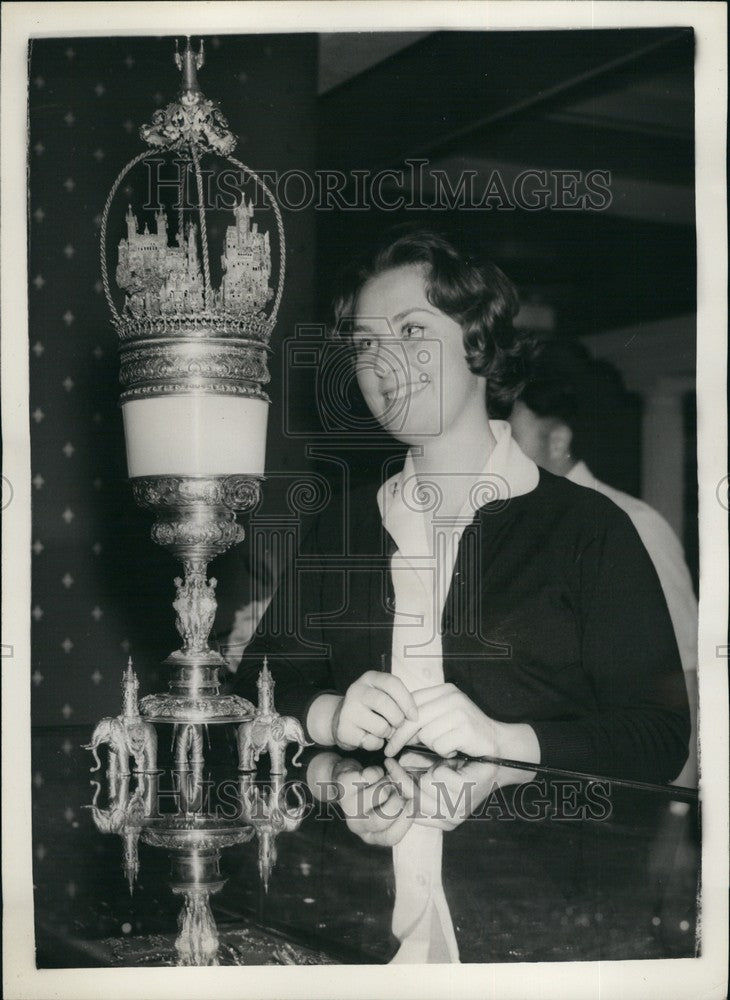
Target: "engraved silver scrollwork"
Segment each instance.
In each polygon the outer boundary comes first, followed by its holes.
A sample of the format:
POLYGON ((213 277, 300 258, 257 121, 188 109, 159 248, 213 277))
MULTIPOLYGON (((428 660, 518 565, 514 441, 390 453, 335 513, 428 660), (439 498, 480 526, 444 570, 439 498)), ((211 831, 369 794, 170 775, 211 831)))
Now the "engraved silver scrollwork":
POLYGON ((219 506, 239 511, 252 509, 260 502, 260 482, 252 477, 234 475, 217 477, 192 477, 162 476, 140 477, 132 480, 134 498, 138 504, 156 509, 162 507, 182 509, 195 505, 219 506))
POLYGON ((201 342, 179 346, 168 342, 141 344, 121 349, 119 382, 128 390, 159 383, 169 383, 184 387, 190 384, 197 387, 210 385, 210 390, 217 393, 222 380, 229 380, 232 388, 251 389, 251 384, 259 387, 270 381, 265 352, 261 347, 229 343, 222 346, 216 342, 201 342))
POLYGON ((142 712, 150 719, 165 721, 183 721, 204 723, 208 721, 238 722, 251 716, 255 710, 251 702, 237 695, 218 695, 208 698, 202 698, 174 696, 168 693, 147 695, 140 703, 142 712))
POLYGON ((236 146, 236 138, 229 130, 227 120, 216 102, 198 95, 189 96, 185 94, 181 98, 154 112, 151 124, 140 126, 140 137, 150 145, 158 148, 174 150, 183 148, 193 143, 222 155, 229 155, 236 146))
POLYGON ((166 338, 170 337, 203 340, 210 338, 221 339, 229 338, 239 341, 244 338, 268 347, 272 325, 265 313, 250 313, 243 315, 239 312, 219 310, 214 313, 203 311, 195 313, 175 313, 158 316, 129 317, 114 323, 121 342, 166 338))
POLYGON ((218 554, 228 549, 231 545, 243 540, 245 535, 243 527, 233 521, 233 515, 222 515, 218 518, 212 513, 204 522, 198 522, 185 519, 160 521, 151 528, 151 537, 156 543, 166 547, 181 549, 196 546, 203 546, 213 553, 218 554), (223 520, 224 516, 231 519, 223 520))
POLYGON ((171 820, 166 820, 167 830, 149 827, 144 830, 141 838, 143 842, 151 846, 172 849, 177 849, 189 845, 194 847, 201 851, 209 851, 221 849, 250 841, 255 834, 254 827, 248 826, 241 829, 215 831, 207 831, 196 829, 193 820, 187 821, 188 826, 171 827, 171 820))
POLYGON ((219 382, 213 382, 209 380, 189 380, 184 382, 157 382, 135 387, 126 391, 120 395, 120 402, 124 403, 134 399, 144 399, 169 395, 180 395, 188 393, 207 393, 219 396, 236 396, 257 399, 267 403, 271 402, 268 395, 256 385, 249 385, 245 383, 219 382))

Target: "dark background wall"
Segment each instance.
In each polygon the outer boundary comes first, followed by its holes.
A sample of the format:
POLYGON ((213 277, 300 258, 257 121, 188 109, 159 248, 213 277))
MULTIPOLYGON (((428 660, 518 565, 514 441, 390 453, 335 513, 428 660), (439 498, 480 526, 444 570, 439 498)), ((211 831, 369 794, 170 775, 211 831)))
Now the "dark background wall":
MULTIPOLYGON (((179 645, 171 604, 178 565, 148 538, 152 515, 135 507, 127 480, 118 381, 117 343, 100 285, 99 227, 105 199, 119 170, 145 147, 136 129, 176 95, 179 85, 172 38, 114 38, 35 39, 29 57, 29 287, 31 459, 33 481, 32 666, 32 708, 34 724, 79 723, 119 712, 119 679, 128 654, 133 654, 144 692, 167 685, 158 662, 179 645)), ((207 63, 199 75, 204 94, 220 102, 239 143, 233 155, 257 170, 313 170, 316 126, 316 39, 314 35, 207 38, 207 63)), ((272 358, 271 409, 268 460, 271 470, 299 469, 297 446, 281 436, 281 341, 312 315, 315 254, 314 216, 312 210, 286 213, 289 271, 272 358)), ((116 245, 123 234, 126 199, 137 193, 121 191, 109 222, 111 275, 116 261, 116 245)), ((245 574, 237 573, 236 553, 220 571, 238 579, 239 599, 244 600, 245 574)), ((18 281, 24 281, 23 260, 17 260, 18 281)), ((296 412, 297 400, 286 401, 296 412)))

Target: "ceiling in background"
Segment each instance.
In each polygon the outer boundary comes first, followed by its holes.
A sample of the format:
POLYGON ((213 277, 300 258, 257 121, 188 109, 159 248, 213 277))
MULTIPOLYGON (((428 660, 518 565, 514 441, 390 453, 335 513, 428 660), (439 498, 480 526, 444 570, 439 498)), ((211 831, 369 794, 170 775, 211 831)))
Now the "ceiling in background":
MULTIPOLYGON (((496 171, 509 191, 522 170, 602 170, 610 175, 611 200, 599 211, 455 210, 444 212, 473 246, 491 254, 520 285, 523 296, 552 309, 561 333, 593 333, 693 312, 695 304, 694 162, 694 38, 690 28, 580 32, 433 32, 417 37, 406 35, 323 36, 320 40, 320 78, 339 81, 320 95, 319 168, 358 170, 400 169, 408 158, 426 158, 429 172, 441 171, 455 191, 463 175, 473 175, 478 190, 496 171)), ((324 275, 341 258, 389 224, 415 218, 413 211, 317 213, 324 275)), ((391 195, 414 193, 406 170, 404 182, 384 188, 391 195)), ((419 189, 428 195, 429 178, 419 189)), ((423 214, 433 223, 434 210, 423 214)))
POLYGON ((342 32, 319 35, 318 94, 323 94, 379 63, 429 34, 428 32, 342 32))

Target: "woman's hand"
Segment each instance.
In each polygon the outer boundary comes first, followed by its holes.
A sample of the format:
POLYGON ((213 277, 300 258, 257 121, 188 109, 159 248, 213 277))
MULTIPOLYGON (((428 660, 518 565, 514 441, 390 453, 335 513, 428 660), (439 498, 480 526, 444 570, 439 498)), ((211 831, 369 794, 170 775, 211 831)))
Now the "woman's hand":
POLYGON ((461 691, 454 684, 446 683, 414 692, 413 697, 418 710, 418 725, 415 731, 413 726, 402 726, 388 741, 384 751, 387 756, 396 756, 405 744, 417 734, 421 743, 443 758, 453 756, 459 751, 470 756, 499 756, 499 730, 500 724, 491 719, 483 712, 461 691))
MULTIPOLYGON (((527 724, 502 723, 489 717, 466 695, 450 682, 414 691, 413 698, 418 710, 418 723, 407 721, 387 740, 384 752, 389 757, 396 756, 406 744, 417 738, 425 746, 441 757, 451 757, 459 753, 474 757, 486 756, 520 760, 529 763, 540 763, 540 749, 534 730, 527 724)), ((503 783, 511 783, 530 779, 524 776, 529 772, 514 771, 505 774, 503 783)))
POLYGON ((392 674, 378 671, 368 671, 352 684, 334 710, 332 721, 333 742, 347 751, 360 747, 369 751, 379 750, 405 721, 415 722, 418 718, 418 710, 414 697, 399 678, 392 674))
POLYGON ((337 787, 339 804, 343 811, 348 828, 367 844, 392 847, 403 838, 415 819, 407 791, 386 777, 383 768, 376 766, 364 768, 355 761, 343 761, 333 769, 332 778, 337 787))

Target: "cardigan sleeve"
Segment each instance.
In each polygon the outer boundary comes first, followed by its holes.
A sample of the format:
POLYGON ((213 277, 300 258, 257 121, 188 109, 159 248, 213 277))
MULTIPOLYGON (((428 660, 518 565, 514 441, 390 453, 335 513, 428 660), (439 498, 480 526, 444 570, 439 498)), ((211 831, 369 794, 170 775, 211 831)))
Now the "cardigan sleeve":
POLYGON ((275 683, 274 700, 278 712, 296 717, 305 725, 309 706, 314 698, 333 689, 332 670, 328 647, 323 641, 321 629, 310 623, 319 610, 322 579, 322 560, 316 523, 289 565, 285 567, 276 586, 272 599, 252 640, 244 652, 236 674, 234 688, 236 692, 256 703, 257 695, 256 682, 265 655, 275 683))
POLYGON ((687 757, 690 726, 687 693, 672 624, 656 571, 629 518, 612 505, 604 510, 593 535, 579 554, 578 565, 582 668, 587 673, 598 707, 578 719, 541 720, 532 724, 540 745, 543 765, 659 782, 668 782, 677 777, 687 757))

